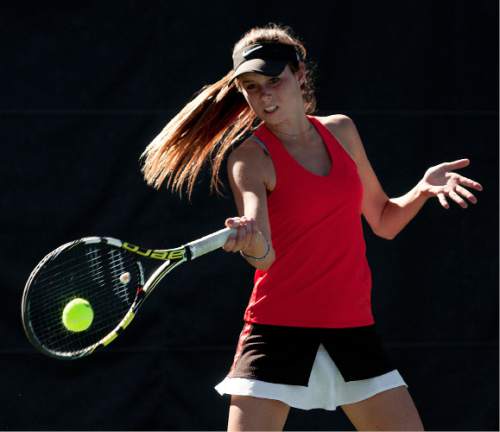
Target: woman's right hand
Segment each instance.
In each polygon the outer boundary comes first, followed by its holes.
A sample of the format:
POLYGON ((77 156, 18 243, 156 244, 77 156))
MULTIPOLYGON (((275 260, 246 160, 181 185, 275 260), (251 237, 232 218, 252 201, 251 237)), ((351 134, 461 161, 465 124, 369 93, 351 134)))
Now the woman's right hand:
POLYGON ((257 239, 259 231, 255 219, 243 216, 241 217, 234 217, 226 219, 225 226, 231 228, 236 228, 237 232, 230 235, 223 247, 224 250, 228 252, 236 252, 248 250, 252 250, 255 246, 254 244, 257 239))

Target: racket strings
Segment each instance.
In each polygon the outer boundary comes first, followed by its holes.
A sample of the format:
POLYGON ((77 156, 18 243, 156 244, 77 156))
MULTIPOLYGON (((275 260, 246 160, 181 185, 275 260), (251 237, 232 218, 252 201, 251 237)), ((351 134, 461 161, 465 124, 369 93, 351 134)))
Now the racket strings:
POLYGON ((97 254, 95 254, 95 250, 90 250, 85 254, 88 258, 82 262, 82 257, 80 256, 70 258, 61 263, 50 263, 50 268, 48 265, 41 270, 37 275, 37 284, 42 284, 49 280, 53 280, 68 273, 77 273, 79 268, 90 268, 90 270, 99 268, 99 263, 94 263, 102 258, 97 254), (77 265, 70 265, 73 261, 77 265))
MULTIPOLYGON (((58 291, 58 296, 66 298, 69 292, 75 291, 75 286, 82 290, 88 289, 97 285, 104 287, 106 283, 106 276, 111 276, 111 282, 116 289, 117 286, 122 298, 124 298, 123 294, 127 292, 128 285, 120 281, 119 277, 123 274, 128 272, 131 277, 131 273, 127 271, 134 267, 136 262, 130 258, 125 263, 122 258, 118 261, 116 255, 116 251, 109 263, 104 262, 102 257, 95 257, 89 260, 89 271, 84 264, 65 272, 54 273, 49 271, 43 273, 52 273, 50 276, 36 281, 37 290, 32 290, 32 299, 33 304, 38 295, 42 298, 46 298, 48 303, 53 304, 58 301, 58 297, 54 297, 54 293, 58 291), (51 288, 50 295, 47 291, 47 287, 51 288), (95 263, 98 259, 100 264, 95 263)), ((41 301, 39 301, 40 306, 47 306, 41 301)), ((94 289, 94 296, 98 291, 94 289)), ((125 294, 125 300, 129 296, 125 294)), ((104 290, 102 294, 107 294, 104 290)))
POLYGON ((98 257, 89 260, 90 271, 88 271, 84 263, 67 270, 60 270, 54 273, 50 267, 44 274, 51 272, 50 276, 36 280, 36 286, 42 288, 33 292, 32 296, 35 298, 37 294, 46 298, 46 304, 39 301, 40 306, 57 303, 58 298, 62 297, 66 298, 68 291, 73 291, 74 285, 78 285, 82 290, 98 284, 102 287, 106 287, 105 273, 109 271, 115 280, 114 287, 122 293, 121 297, 128 296, 128 284, 125 284, 119 280, 120 276, 128 272, 129 267, 134 267, 136 261, 131 257, 126 257, 126 262, 124 263, 123 258, 117 265, 117 257, 114 258, 115 262, 111 261, 107 269, 102 268, 100 272, 95 270, 95 261, 102 259, 98 257), (64 289, 59 289, 58 297, 54 297, 54 291, 57 289, 52 290, 50 296, 44 290, 50 285, 58 283, 62 285, 64 279, 64 289), (118 267, 119 271, 115 271, 118 267))
POLYGON ((144 279, 142 267, 132 254, 107 244, 94 244, 90 245, 80 244, 64 252, 45 264, 31 282, 29 301, 29 311, 32 330, 38 340, 46 349, 60 353, 71 354, 92 347, 116 327, 133 304, 138 286, 142 286, 144 279), (65 305, 74 298, 83 298, 89 301, 94 311, 94 319, 89 329, 81 332, 72 332, 66 329, 62 322, 62 315, 65 305), (127 273, 127 280, 120 280, 120 276, 127 273))
MULTIPOLYGON (((45 347, 57 346, 62 347, 59 350, 55 349, 53 350, 61 353, 66 352, 69 354, 73 354, 84 349, 88 349, 96 344, 114 328, 109 329, 109 323, 104 323, 99 327, 95 326, 91 333, 83 333, 78 335, 79 348, 75 349, 71 349, 70 346, 67 342, 74 342, 74 335, 68 332, 65 334, 59 333, 61 332, 53 333, 52 337, 47 339, 45 343, 45 347), (103 336, 96 340, 95 335, 103 333, 103 336), (66 349, 61 349, 63 346, 66 349)), ((117 324, 121 321, 120 319, 117 324)))
MULTIPOLYGON (((53 320, 48 323, 44 320, 36 321, 38 320, 32 320, 32 326, 36 335, 40 342, 46 349, 58 352, 71 352, 83 349, 97 342, 103 338, 115 328, 128 310, 128 308, 122 309, 118 309, 114 308, 114 310, 107 310, 105 319, 94 319, 90 329, 80 333, 74 333, 67 330, 59 320, 53 320), (42 332, 38 330, 42 326, 47 328, 42 332)), ((58 316, 62 315, 62 307, 53 313, 58 316)), ((102 308, 94 308, 94 313, 99 315, 103 313, 98 311, 102 308)))

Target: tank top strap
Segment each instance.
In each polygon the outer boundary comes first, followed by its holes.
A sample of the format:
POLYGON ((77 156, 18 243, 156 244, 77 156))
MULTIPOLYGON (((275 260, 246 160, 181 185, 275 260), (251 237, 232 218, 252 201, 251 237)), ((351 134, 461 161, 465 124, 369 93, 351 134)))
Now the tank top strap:
POLYGON ((316 128, 325 143, 329 148, 332 155, 335 163, 335 161, 339 162, 339 158, 342 161, 347 162, 347 164, 355 164, 355 163, 351 156, 340 143, 333 133, 319 120, 315 117, 308 114, 307 116, 311 122, 316 128))
POLYGON ((273 196, 279 195, 277 192, 281 189, 281 185, 286 184, 293 184, 298 181, 300 175, 289 162, 289 155, 278 138, 262 123, 253 133, 252 137, 264 150, 270 158, 271 158, 277 180, 276 186, 273 192, 273 196))
POLYGON ((253 134, 251 137, 263 150, 266 155, 269 155, 269 151, 266 145, 257 135, 253 134))
POLYGON ((262 147, 263 145, 268 154, 270 154, 273 159, 280 154, 280 150, 283 150, 280 142, 275 136, 266 126, 265 123, 261 123, 261 124, 254 132, 252 136, 254 138, 256 138, 256 142, 262 147))

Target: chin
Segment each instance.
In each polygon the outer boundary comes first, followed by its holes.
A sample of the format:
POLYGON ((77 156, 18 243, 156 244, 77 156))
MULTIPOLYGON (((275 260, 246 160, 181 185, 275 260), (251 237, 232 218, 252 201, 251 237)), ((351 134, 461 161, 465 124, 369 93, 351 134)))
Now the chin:
POLYGON ((284 121, 284 117, 283 112, 280 111, 280 107, 278 110, 272 113, 261 112, 263 113, 260 117, 262 120, 269 124, 278 124, 284 121))

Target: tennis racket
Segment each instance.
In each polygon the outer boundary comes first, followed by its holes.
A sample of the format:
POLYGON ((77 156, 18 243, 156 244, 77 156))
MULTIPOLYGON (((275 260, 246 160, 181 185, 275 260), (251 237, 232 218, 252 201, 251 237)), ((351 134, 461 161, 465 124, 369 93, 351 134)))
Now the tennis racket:
POLYGON ((76 359, 87 356, 108 345, 129 325, 146 299, 167 273, 184 262, 191 261, 224 245, 228 237, 234 229, 226 228, 175 249, 146 249, 111 237, 87 237, 64 244, 48 254, 39 262, 30 275, 23 292, 22 303, 22 320, 25 332, 30 342, 42 353, 58 359, 76 359), (90 305, 92 312, 91 324, 85 330, 70 331, 63 321, 63 313, 68 304, 77 299, 84 299, 90 305))

